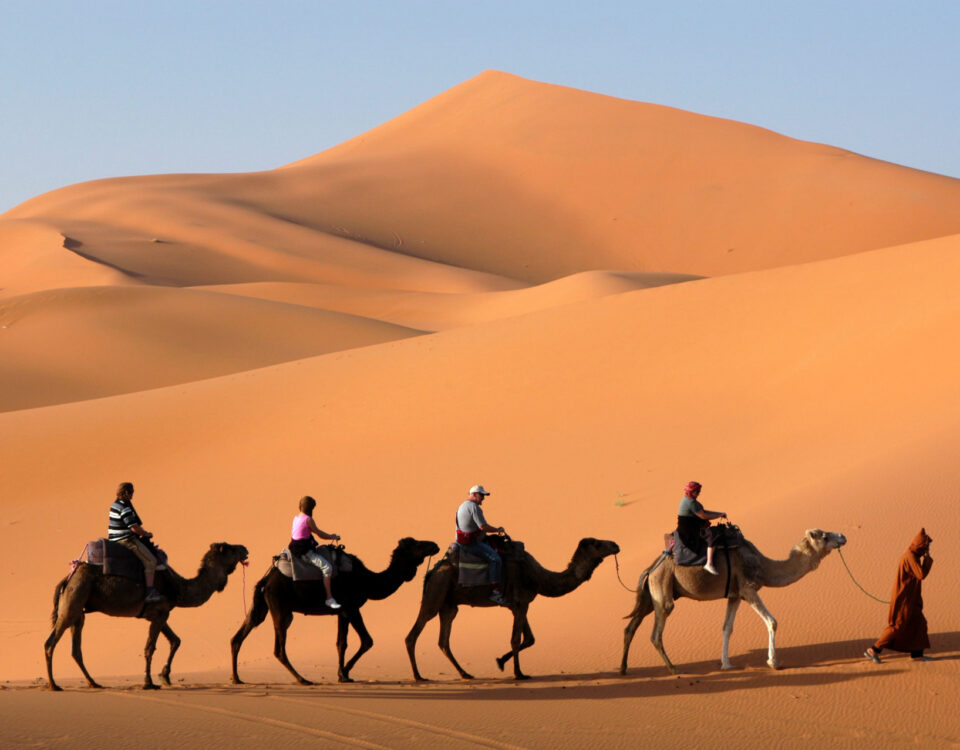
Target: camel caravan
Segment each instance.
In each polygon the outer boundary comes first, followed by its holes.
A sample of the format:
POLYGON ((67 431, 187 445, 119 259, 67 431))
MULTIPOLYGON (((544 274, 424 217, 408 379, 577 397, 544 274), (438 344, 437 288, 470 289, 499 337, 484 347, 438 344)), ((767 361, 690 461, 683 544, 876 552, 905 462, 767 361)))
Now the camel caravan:
MULTIPOLYGON (((73 569, 55 588, 51 632, 44 645, 49 688, 60 690, 53 677, 53 651, 66 630, 71 629, 73 657, 90 687, 101 688, 84 666, 80 640, 87 612, 145 619, 149 624, 143 689, 159 689, 151 677, 151 663, 160 633, 169 641, 170 651, 159 678, 169 687, 172 661, 181 641, 167 622, 174 607, 198 607, 225 588, 230 574, 249 563, 247 547, 221 542, 211 544, 194 578, 185 579, 170 566, 132 505, 134 486, 127 481, 119 486, 109 514, 108 536, 87 543, 85 560, 73 560, 73 569)), ((663 628, 679 597, 701 601, 727 599, 720 667, 730 670, 729 641, 739 603, 744 600, 763 618, 769 633, 768 665, 776 669, 775 634, 777 623, 757 594, 761 586, 786 586, 817 568, 823 557, 847 542, 842 534, 810 529, 783 561, 766 558, 727 521, 725 512, 705 510, 698 500, 700 484, 690 482, 680 506, 676 532, 666 535, 663 552, 641 575, 624 640, 620 674, 626 674, 628 653, 634 634, 646 615, 655 613, 651 641, 671 672, 677 673, 662 645, 663 628)), ((360 612, 368 601, 385 599, 414 578, 424 561, 441 552, 437 543, 407 537, 399 540, 385 569, 373 572, 356 556, 346 552, 338 535, 321 530, 312 517, 317 501, 305 495, 293 520, 290 540, 254 588, 253 601, 242 624, 231 639, 232 683, 243 684, 238 673, 238 656, 246 637, 271 614, 275 636, 274 655, 301 685, 312 685, 289 661, 285 643, 294 614, 337 616, 338 681, 351 682, 350 671, 374 643, 360 612), (351 627, 361 640, 356 652, 346 659, 348 634, 351 627), (317 539, 335 542, 322 546, 317 539)), ((547 570, 500 526, 489 524, 481 508, 489 492, 481 485, 474 485, 456 512, 456 540, 424 576, 420 609, 405 641, 414 680, 424 681, 416 662, 416 642, 427 623, 439 616, 439 647, 463 679, 474 678, 455 659, 450 647, 451 627, 460 607, 505 607, 513 614, 509 650, 495 660, 500 672, 512 661, 515 680, 529 678, 520 668, 519 653, 535 644, 527 610, 537 596, 561 597, 588 581, 605 558, 618 554, 621 548, 613 541, 585 537, 578 543, 565 570, 547 570)))

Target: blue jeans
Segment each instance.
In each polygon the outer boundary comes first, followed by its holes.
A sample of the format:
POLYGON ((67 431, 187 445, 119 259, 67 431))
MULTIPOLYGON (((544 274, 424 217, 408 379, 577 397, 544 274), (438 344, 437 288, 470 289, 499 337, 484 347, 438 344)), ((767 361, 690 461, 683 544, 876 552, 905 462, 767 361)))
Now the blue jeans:
POLYGON ((460 545, 462 549, 483 559, 488 563, 488 581, 494 584, 499 583, 501 576, 502 562, 498 553, 489 545, 482 541, 478 540, 468 545, 460 545))

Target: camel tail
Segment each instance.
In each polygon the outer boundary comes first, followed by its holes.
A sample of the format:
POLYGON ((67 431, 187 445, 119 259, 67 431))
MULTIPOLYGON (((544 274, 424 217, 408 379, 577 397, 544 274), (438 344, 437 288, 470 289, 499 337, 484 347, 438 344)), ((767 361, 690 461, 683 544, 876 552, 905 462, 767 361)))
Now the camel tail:
POLYGON ((253 628, 262 623, 265 619, 269 611, 264 592, 264 589, 270 573, 259 580, 254 589, 251 607, 247 615, 247 620, 253 628))
POLYGON ((59 600, 71 576, 66 576, 59 582, 54 591, 53 604, 53 609, 51 619, 51 625, 55 625, 57 621, 59 606, 59 600))
POLYGON ((638 616, 642 617, 647 613, 652 610, 652 599, 649 588, 649 576, 669 555, 664 551, 650 566, 641 573, 637 589, 637 594, 635 606, 631 611, 624 619, 632 619, 638 616))

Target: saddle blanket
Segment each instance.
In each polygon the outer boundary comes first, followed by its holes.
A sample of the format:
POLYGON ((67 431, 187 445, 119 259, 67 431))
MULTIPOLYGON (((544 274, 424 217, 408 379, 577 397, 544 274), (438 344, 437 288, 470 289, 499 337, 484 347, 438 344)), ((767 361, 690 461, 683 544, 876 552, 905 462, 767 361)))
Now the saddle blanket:
MULTIPOLYGON (((286 546, 274 559, 274 565, 282 574, 296 581, 322 580, 323 575, 321 569, 297 555, 293 555, 286 546)), ((353 572, 352 560, 342 549, 332 545, 323 545, 317 547, 315 551, 323 557, 330 565, 332 569, 331 577, 335 577, 338 573, 353 572)))
MULTIPOLYGON (((672 552, 676 564, 682 566, 703 566, 706 562, 706 543, 701 550, 695 550, 683 544, 678 532, 674 530, 672 534, 665 535, 665 542, 668 538, 673 543, 667 543, 665 551, 672 552)), ((716 543, 716 550, 722 553, 723 548, 732 549, 740 547, 744 537, 737 526, 730 524, 724 524, 713 528, 723 529, 723 535, 716 543)))
MULTIPOLYGON (((101 538, 87 543, 86 550, 87 564, 101 566, 103 575, 115 575, 132 579, 144 583, 144 571, 142 562, 127 548, 121 544, 113 542, 106 538, 101 538)), ((154 546, 152 550, 157 558, 157 571, 167 568, 167 554, 154 546)))
MULTIPOLYGON (((464 587, 470 587, 482 585, 489 585, 488 569, 489 565, 484 559, 470 552, 454 541, 450 546, 446 554, 448 561, 458 569, 458 585, 464 587)), ((504 560, 520 556, 524 550, 524 543, 517 541, 502 541, 497 537, 487 537, 487 542, 496 549, 504 560)))

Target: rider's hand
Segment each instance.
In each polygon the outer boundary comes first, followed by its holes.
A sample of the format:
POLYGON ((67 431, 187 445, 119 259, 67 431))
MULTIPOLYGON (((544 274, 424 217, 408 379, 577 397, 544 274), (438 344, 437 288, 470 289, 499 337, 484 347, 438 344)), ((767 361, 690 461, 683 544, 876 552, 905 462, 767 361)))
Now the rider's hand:
POLYGON ((498 527, 497 531, 498 531, 499 534, 504 534, 505 532, 505 531, 504 527, 498 527))
POLYGON ((149 532, 145 532, 143 535, 143 538, 147 539, 151 539, 153 537, 153 533, 149 532))

